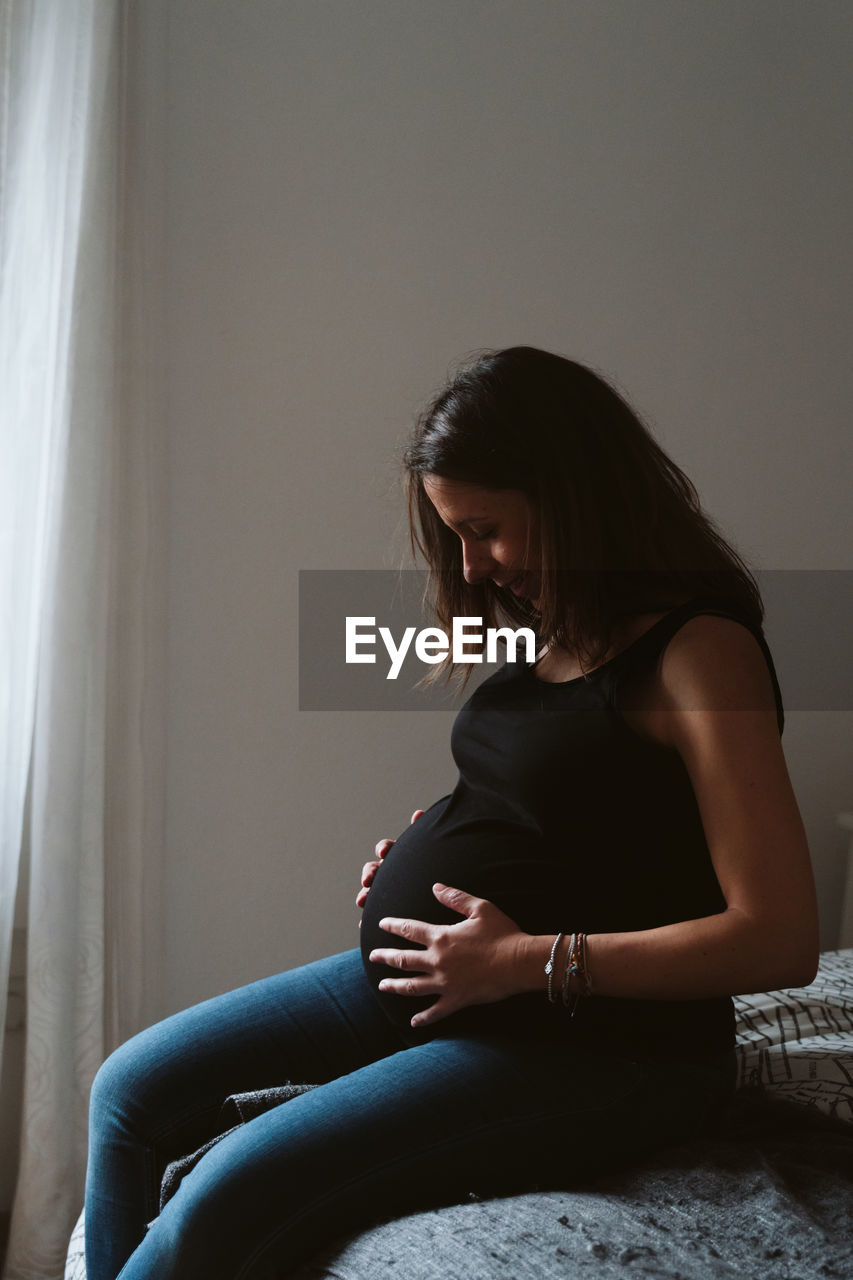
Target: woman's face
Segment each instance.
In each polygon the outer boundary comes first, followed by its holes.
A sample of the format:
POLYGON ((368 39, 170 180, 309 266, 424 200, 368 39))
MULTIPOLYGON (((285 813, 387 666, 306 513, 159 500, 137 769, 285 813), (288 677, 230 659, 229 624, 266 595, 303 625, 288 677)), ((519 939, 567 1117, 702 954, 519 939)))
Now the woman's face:
POLYGON ((540 595, 540 576, 538 570, 538 533, 535 509, 527 495, 516 489, 488 489, 471 483, 427 475, 424 480, 424 489, 442 521, 461 538, 464 579, 472 585, 488 579, 535 604, 540 595))

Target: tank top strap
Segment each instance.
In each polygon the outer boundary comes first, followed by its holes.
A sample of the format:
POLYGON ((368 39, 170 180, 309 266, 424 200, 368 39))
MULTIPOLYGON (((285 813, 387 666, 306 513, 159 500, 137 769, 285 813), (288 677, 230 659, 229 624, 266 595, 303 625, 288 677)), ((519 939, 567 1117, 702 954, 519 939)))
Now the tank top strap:
POLYGON ((761 649, 768 666, 776 705, 778 729, 781 736, 784 726, 784 710, 781 690, 772 656, 761 627, 728 603, 710 598, 697 597, 684 602, 663 616, 636 640, 607 664, 605 668, 607 699, 612 708, 617 709, 620 686, 631 673, 646 669, 656 661, 676 632, 691 618, 702 615, 712 615, 730 618, 744 626, 753 634, 761 649))

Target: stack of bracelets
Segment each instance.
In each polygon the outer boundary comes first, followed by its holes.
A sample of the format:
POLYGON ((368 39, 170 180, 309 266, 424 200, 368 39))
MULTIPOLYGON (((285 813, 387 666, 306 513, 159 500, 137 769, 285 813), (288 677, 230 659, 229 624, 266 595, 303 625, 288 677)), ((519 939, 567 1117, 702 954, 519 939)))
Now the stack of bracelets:
MULTIPOLYGON (((592 995, 592 980, 587 966, 586 943, 586 935, 582 933, 571 933, 563 978, 559 993, 563 1005, 568 1008, 571 1002, 571 1015, 573 1018, 579 999, 592 995), (577 986, 573 1000, 570 985, 572 977, 577 979, 577 986)), ((557 1003, 558 993, 554 979, 555 959, 560 942, 566 935, 560 932, 556 937, 545 970, 549 1003, 557 1003)))

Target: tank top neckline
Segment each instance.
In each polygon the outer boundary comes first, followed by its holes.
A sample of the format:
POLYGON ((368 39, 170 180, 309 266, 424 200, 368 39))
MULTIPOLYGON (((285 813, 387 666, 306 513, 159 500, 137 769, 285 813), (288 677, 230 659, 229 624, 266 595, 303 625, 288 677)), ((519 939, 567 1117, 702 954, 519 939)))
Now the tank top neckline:
POLYGON ((524 663, 523 674, 527 675, 541 687, 569 688, 593 677, 597 677, 622 659, 679 614, 692 608, 702 608, 703 602, 702 597, 692 597, 666 613, 616 654, 588 672, 562 681, 550 681, 541 679, 536 675, 535 668, 540 658, 532 663, 524 663))

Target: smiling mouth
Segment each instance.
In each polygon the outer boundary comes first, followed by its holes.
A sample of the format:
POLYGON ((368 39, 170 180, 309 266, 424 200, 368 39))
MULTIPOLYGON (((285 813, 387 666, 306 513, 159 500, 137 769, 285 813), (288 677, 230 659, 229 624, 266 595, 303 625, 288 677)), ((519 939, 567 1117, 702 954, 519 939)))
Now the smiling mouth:
POLYGON ((502 589, 511 591, 516 597, 528 600, 534 607, 538 607, 537 602, 539 593, 537 589, 538 578, 529 571, 524 571, 514 579, 501 583, 494 584, 502 589))

